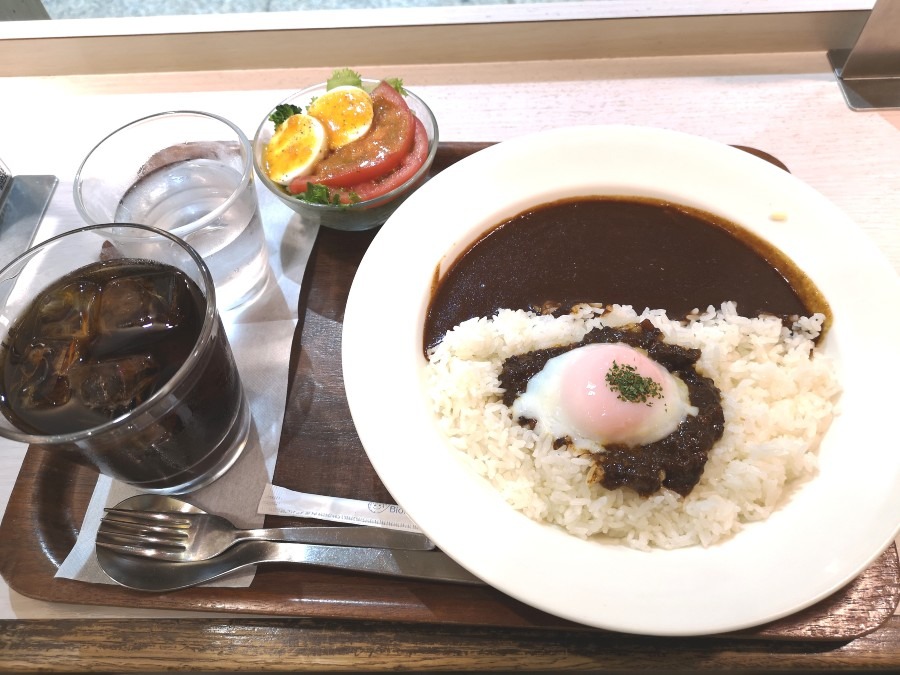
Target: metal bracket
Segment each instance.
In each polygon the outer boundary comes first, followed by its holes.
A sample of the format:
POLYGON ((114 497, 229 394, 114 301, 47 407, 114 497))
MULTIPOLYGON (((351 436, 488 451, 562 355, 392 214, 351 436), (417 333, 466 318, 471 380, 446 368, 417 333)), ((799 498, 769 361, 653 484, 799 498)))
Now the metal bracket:
POLYGON ((848 106, 856 111, 900 109, 900 2, 896 0, 879 0, 874 6, 852 50, 832 50, 828 52, 828 57, 848 106))
POLYGON ((0 270, 30 247, 58 183, 57 177, 48 175, 13 176, 0 160, 0 270))

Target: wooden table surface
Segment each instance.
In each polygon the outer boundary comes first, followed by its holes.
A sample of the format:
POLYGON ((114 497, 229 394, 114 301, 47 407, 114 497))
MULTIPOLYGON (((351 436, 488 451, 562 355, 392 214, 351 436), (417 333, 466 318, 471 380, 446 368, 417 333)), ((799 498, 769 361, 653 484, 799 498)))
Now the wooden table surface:
MULTIPOLYGON (((531 131, 575 124, 624 123, 663 127, 766 150, 851 216, 900 270, 900 112, 855 113, 846 107, 822 52, 734 57, 691 57, 537 62, 531 65, 495 63, 477 67, 403 66, 404 81, 433 106, 445 141, 498 141, 531 131)), ((279 618, 43 603, 23 597, 4 586, 0 592, 0 670, 153 671, 184 669, 203 671, 322 670, 493 670, 497 669, 684 670, 738 668, 750 670, 900 669, 900 617, 894 617, 876 631, 846 643, 747 640, 731 638, 660 638, 565 631, 279 618)), ((121 123, 162 109, 209 109, 233 120, 252 137, 263 110, 292 91, 322 78, 323 71, 310 68, 232 72, 0 79, 5 119, 0 135, 0 155, 16 174, 56 174, 61 181, 45 220, 53 228, 66 229, 80 224, 71 202, 71 181, 80 160, 97 140, 121 123), (69 130, 63 139, 8 131, 35 129, 35 110, 48 106, 65 112, 69 130)), ((5 442, 0 445, 0 508, 6 504, 25 449, 5 442)), ((396 68, 385 66, 365 75, 397 75, 396 68)))

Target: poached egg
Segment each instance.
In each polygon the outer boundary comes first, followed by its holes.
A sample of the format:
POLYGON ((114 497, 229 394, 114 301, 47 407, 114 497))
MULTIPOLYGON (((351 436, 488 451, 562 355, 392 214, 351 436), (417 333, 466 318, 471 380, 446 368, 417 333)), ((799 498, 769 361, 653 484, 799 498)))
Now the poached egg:
POLYGON ((637 446, 660 440, 673 432, 687 415, 697 415, 697 408, 691 405, 686 384, 640 350, 622 343, 599 343, 579 347, 548 360, 543 369, 529 381, 525 392, 516 399, 512 408, 514 417, 536 420, 536 430, 549 432, 556 438, 567 438, 574 447, 592 452, 602 452, 605 445, 614 444, 637 446))

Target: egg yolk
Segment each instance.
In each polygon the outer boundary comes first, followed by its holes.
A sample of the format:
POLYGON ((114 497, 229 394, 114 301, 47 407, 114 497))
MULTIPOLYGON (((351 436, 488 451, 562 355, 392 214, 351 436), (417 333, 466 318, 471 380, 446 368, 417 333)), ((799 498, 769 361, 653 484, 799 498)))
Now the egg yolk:
POLYGON ((374 116, 373 98, 363 89, 353 86, 339 86, 324 93, 311 102, 307 110, 309 115, 319 120, 327 128, 329 148, 333 150, 360 138, 367 133, 371 126, 374 116))
POLYGON ((294 114, 279 126, 266 146, 264 153, 267 173, 273 181, 286 185, 295 177, 310 174, 313 168, 327 153, 327 133, 324 127, 316 118, 303 114, 294 114))

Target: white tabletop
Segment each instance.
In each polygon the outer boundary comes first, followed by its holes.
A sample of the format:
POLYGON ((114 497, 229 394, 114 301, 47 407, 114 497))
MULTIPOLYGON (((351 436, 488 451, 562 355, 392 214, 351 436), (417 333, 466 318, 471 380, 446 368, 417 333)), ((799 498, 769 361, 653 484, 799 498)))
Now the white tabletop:
MULTIPOLYGON (((412 66, 402 72, 364 72, 371 77, 398 75, 434 108, 443 141, 497 141, 534 131, 568 125, 616 123, 662 127, 704 136, 724 143, 750 146, 769 152, 785 163, 793 174, 822 193, 861 226, 896 269, 900 271, 900 111, 859 113, 847 108, 823 52, 749 57, 696 57, 536 62, 524 73, 521 64, 492 64, 473 67, 412 66)), ((4 113, 0 129, 0 155, 15 175, 52 174, 60 179, 41 230, 51 233, 81 225, 72 202, 71 183, 80 160, 99 139, 125 122, 160 110, 193 109, 215 112, 235 121, 251 137, 267 108, 293 91, 324 78, 321 69, 276 70, 156 75, 0 79, 4 113)), ((114 608, 58 605, 26 598, 0 585, 0 619, 171 616, 200 614, 114 608)), ((0 445, 0 508, 5 508, 26 448, 4 441, 0 445)))

